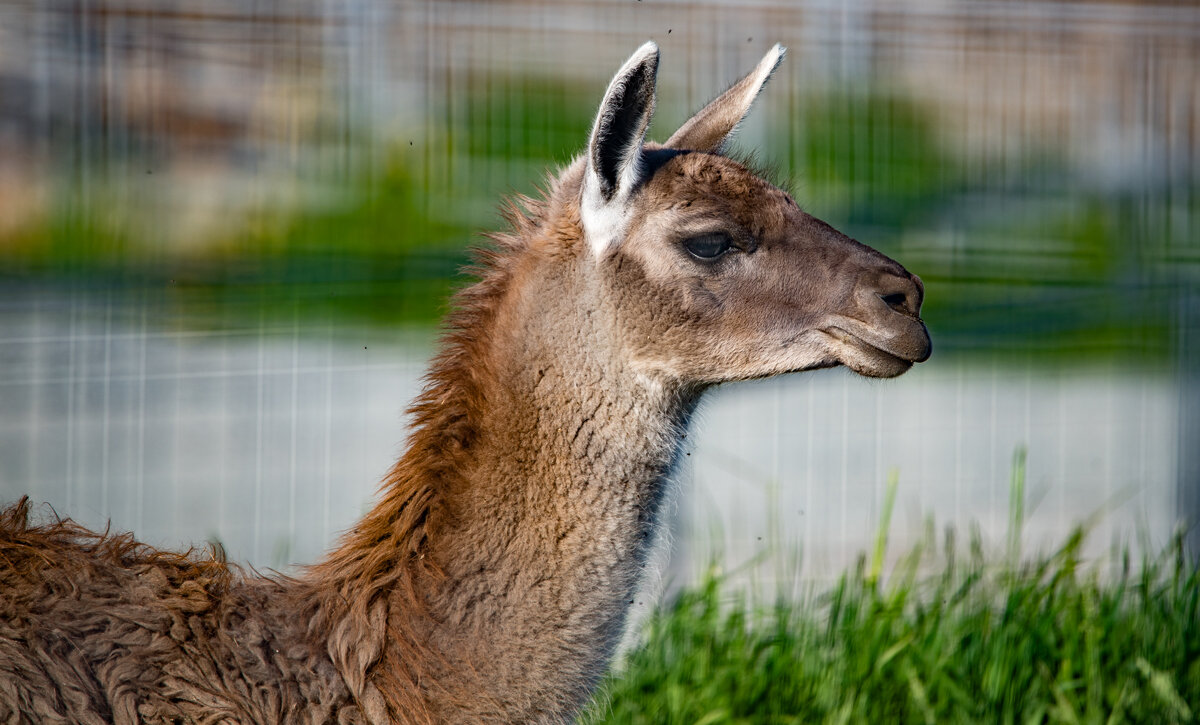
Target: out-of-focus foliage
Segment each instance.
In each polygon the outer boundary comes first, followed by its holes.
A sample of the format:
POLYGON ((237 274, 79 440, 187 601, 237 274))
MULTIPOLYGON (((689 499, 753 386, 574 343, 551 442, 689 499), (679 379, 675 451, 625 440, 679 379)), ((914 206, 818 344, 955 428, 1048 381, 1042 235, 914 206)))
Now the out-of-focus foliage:
POLYGON ((1200 702, 1200 577, 1177 547, 1143 563, 1136 574, 1127 568, 1112 579, 1089 570, 1078 555, 1083 533, 1076 531, 1057 553, 1020 567, 988 560, 976 539, 964 562, 950 537, 940 573, 919 577, 917 567, 932 551, 918 549, 886 586, 861 571, 846 574, 832 590, 808 602, 784 600, 766 608, 731 599, 717 576, 681 593, 673 605, 651 616, 640 645, 633 649, 582 720, 588 723, 672 723, 955 722, 1062 722, 1179 723, 1192 721, 1200 702))
POLYGON ((198 248, 163 244, 137 220, 137 208, 92 201, 74 185, 59 189, 53 211, 44 219, 7 237, 0 253, 0 278, 105 288, 161 289, 171 304, 186 316, 210 317, 217 310, 258 310, 266 314, 320 313, 382 323, 435 323, 445 310, 448 297, 464 280, 460 271, 470 260, 469 249, 485 232, 504 227, 498 211, 504 195, 537 194, 549 171, 567 162, 586 140, 592 102, 582 100, 583 89, 542 79, 489 76, 473 80, 459 124, 429 131, 421 147, 400 138, 368 172, 344 181, 334 201, 288 209, 265 208, 249 214, 236 230, 198 248))
POLYGON ((925 280, 928 292, 924 313, 942 349, 984 350, 1017 356, 1079 354, 1125 357, 1145 361, 1168 355, 1178 299, 1194 284, 1200 270, 1188 220, 1200 216, 1200 197, 1191 183, 1105 191, 1080 178, 1052 148, 1042 148, 1010 161, 964 158, 939 143, 939 127, 930 113, 911 100, 882 94, 812 98, 803 103, 800 117, 775 133, 778 146, 790 145, 788 170, 802 205, 853 236, 896 257, 925 280))
MULTIPOLYGON (((944 135, 934 115, 914 99, 886 92, 812 94, 797 101, 795 117, 773 120, 765 148, 747 149, 788 178, 801 205, 851 235, 904 261, 928 286, 925 314, 940 350, 988 351, 1021 356, 1086 354, 1156 360, 1169 355, 1176 299, 1196 275, 1198 254, 1185 222, 1200 215, 1197 193, 1189 183, 1109 191, 1082 182, 1053 149, 1036 149, 1013 161, 968 157, 940 142, 944 135)), ((492 74, 470 76, 446 128, 423 129, 416 144, 402 135, 363 172, 338 182, 335 197, 294 207, 253 209, 233 230, 198 248, 164 244, 139 221, 136 197, 115 203, 70 184, 61 188, 49 217, 6 238, 0 272, 8 278, 159 289, 181 313, 257 308, 264 314, 326 314, 382 323, 433 323, 439 318, 480 233, 503 226, 496 211, 504 195, 536 193, 547 172, 569 161, 584 145, 594 103, 591 88, 554 79, 492 74)))

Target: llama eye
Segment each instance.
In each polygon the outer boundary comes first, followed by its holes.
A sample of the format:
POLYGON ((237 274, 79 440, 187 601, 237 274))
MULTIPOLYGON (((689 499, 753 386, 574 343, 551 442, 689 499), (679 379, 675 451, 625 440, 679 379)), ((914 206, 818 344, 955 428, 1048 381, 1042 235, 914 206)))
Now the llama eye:
POLYGON ((726 233, 711 233, 687 239, 684 243, 685 248, 693 257, 705 261, 715 260, 730 250, 732 246, 732 241, 726 233))

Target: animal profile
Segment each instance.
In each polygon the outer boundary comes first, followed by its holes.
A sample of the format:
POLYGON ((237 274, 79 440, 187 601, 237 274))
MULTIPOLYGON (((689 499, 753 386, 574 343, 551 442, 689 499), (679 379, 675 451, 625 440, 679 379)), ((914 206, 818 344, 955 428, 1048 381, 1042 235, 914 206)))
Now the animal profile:
POLYGON ((753 71, 694 115, 662 145, 645 140, 655 104, 659 48, 647 42, 630 57, 607 86, 583 154, 553 177, 541 198, 521 198, 506 208, 510 227, 479 252, 476 282, 459 293, 423 391, 410 408, 412 428, 405 451, 386 476, 374 506, 322 560, 292 576, 246 573, 214 552, 167 553, 136 542, 130 534, 96 534, 66 520, 32 524, 26 499, 0 513, 0 721, 11 723, 316 723, 565 722, 575 715, 607 668, 623 629, 656 532, 665 486, 699 396, 721 383, 842 365, 865 376, 894 377, 930 356, 931 342, 920 316, 924 285, 901 265, 802 211, 791 196, 721 152, 785 53, 776 45, 753 71))

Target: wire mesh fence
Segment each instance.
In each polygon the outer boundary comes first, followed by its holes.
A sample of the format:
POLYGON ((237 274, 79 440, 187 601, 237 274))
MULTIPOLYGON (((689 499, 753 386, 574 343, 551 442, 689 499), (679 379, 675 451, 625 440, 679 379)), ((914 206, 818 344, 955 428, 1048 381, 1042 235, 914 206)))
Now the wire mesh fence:
POLYGON ((736 562, 772 547, 803 552, 802 577, 832 577, 869 546, 889 470, 899 471, 897 546, 921 534, 926 517, 1004 537, 1014 451, 1028 451, 1029 538, 1046 543, 1102 507, 1098 551, 1117 535, 1161 542, 1195 511, 1194 293, 1200 272, 1196 157, 1200 136, 1200 12, 1188 4, 1039 2, 801 3, 592 2, 412 3, 375 0, 237 3, 53 0, 0 6, 0 501, 27 494, 95 527, 111 524, 166 547, 219 538, 236 560, 277 567, 313 560, 363 510, 404 436, 403 407, 416 391, 436 320, 479 231, 499 228, 498 201, 510 193, 535 193, 546 171, 580 152, 605 82, 628 53, 649 36, 662 46, 658 114, 650 135, 660 140, 778 40, 791 54, 739 135, 737 147, 773 168, 804 208, 901 261, 924 279, 935 356, 924 369, 883 385, 832 372, 724 389, 703 410, 681 469, 672 578, 688 577, 716 543, 736 562))

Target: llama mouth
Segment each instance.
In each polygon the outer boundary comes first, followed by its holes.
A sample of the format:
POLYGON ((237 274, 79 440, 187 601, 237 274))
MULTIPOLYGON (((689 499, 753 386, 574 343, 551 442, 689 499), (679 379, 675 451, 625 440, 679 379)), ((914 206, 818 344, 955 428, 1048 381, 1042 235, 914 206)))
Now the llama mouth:
POLYGON ((840 327, 832 326, 822 331, 841 344, 845 351, 855 353, 848 355, 838 355, 839 361, 855 372, 868 377, 896 377, 909 370, 918 360, 899 355, 889 350, 879 347, 840 327))

